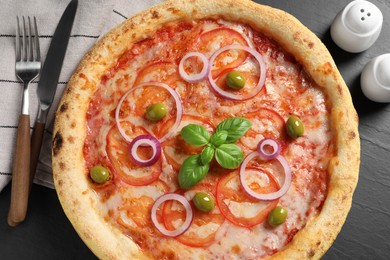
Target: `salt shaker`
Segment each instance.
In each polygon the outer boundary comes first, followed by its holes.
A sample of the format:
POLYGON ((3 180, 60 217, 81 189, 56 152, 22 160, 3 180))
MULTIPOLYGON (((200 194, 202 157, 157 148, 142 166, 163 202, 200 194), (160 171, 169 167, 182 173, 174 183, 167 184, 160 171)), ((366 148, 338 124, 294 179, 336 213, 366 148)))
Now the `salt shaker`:
POLYGON ((332 24, 330 30, 332 39, 338 46, 346 51, 353 53, 358 53, 368 49, 376 41, 380 34, 383 22, 383 17, 382 13, 377 6, 370 2, 363 0, 356 0, 351 2, 337 15, 332 24))
POLYGON ((370 61, 364 68, 361 75, 361 85, 362 91, 366 97, 372 100, 372 101, 385 103, 390 102, 390 53, 379 56, 370 61))

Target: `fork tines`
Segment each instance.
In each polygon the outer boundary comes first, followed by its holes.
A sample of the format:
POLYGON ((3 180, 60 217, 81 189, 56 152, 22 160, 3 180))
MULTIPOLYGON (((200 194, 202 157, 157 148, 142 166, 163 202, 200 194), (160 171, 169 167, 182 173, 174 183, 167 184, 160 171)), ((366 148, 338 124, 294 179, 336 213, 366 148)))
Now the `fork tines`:
POLYGON ((25 18, 26 17, 22 16, 22 35, 21 33, 19 17, 17 16, 16 44, 16 60, 29 61, 40 61, 40 56, 39 37, 37 29, 37 25, 35 15, 34 18, 34 28, 32 31, 31 21, 30 16, 27 17, 28 21, 28 30, 27 32, 25 18), (22 46, 27 46, 27 48, 22 48, 22 46), (36 50, 35 52, 32 50, 36 50), (19 42, 22 41, 22 45, 21 42, 19 42))

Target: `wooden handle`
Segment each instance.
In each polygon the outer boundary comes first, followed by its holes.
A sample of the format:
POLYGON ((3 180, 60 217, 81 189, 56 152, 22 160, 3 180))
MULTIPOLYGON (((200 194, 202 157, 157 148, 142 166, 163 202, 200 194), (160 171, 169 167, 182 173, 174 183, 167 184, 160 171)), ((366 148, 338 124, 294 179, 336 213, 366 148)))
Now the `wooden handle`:
POLYGON ((36 172, 38 162, 42 143, 45 126, 45 124, 43 123, 36 122, 35 125, 32 135, 31 140, 31 146, 30 167, 30 189, 36 172))
POLYGON ((17 225, 24 220, 26 215, 27 209, 29 189, 30 156, 30 115, 20 115, 19 119, 17 135, 16 148, 15 155, 13 163, 12 182, 11 191, 11 198, 10 207, 8 215, 8 224, 13 227, 17 225))

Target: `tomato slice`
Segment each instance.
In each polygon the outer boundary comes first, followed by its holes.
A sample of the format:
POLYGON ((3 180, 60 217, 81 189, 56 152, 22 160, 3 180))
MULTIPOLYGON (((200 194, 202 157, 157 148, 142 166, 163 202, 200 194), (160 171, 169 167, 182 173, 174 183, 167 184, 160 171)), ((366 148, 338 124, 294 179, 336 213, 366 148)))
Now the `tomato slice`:
MULTIPOLYGON (((273 208, 275 208, 279 200, 269 201, 259 201, 249 196, 243 189, 239 179, 239 173, 237 169, 221 179, 218 183, 217 188, 217 203, 221 212, 226 218, 228 220, 235 225, 245 227, 251 227, 259 224, 265 221, 268 215, 273 208)), ((250 188, 260 193, 268 193, 276 191, 280 188, 279 184, 272 174, 264 169, 259 170, 259 168, 247 168, 247 170, 253 171, 262 176, 262 179, 267 180, 261 182, 265 186, 256 184, 250 185, 250 188)))
POLYGON ((285 122, 281 115, 275 111, 267 108, 260 108, 257 110, 252 112, 246 113, 242 116, 249 120, 254 124, 240 140, 239 142, 249 149, 254 150, 256 149, 259 142, 264 138, 272 138, 278 140, 281 144, 283 149, 285 145, 286 138, 285 127, 285 122))
POLYGON ((136 89, 127 96, 123 102, 121 107, 120 114, 120 118, 123 120, 131 119, 131 117, 141 117, 141 119, 145 119, 146 109, 151 105, 158 102, 164 103, 167 107, 168 111, 170 111, 169 115, 170 114, 176 111, 175 103, 169 92, 164 88, 152 85, 146 86, 136 89))
POLYGON ((127 95, 122 104, 120 109, 119 116, 120 121, 126 121, 130 122, 134 125, 141 126, 151 133, 155 136, 157 136, 157 133, 162 126, 168 121, 176 118, 177 113, 177 109, 175 100, 169 92, 169 91, 161 87, 153 85, 146 85, 135 89, 127 95), (166 107, 168 112, 161 120, 157 121, 151 121, 146 118, 146 112, 148 107, 159 102, 163 103, 166 107))
MULTIPOLYGON (((216 51, 223 47, 228 45, 237 44, 245 46, 248 46, 248 43, 244 36, 239 32, 230 28, 223 27, 204 32, 200 36, 200 40, 198 44, 199 51, 203 53, 209 57, 216 51)), ((212 66, 212 72, 213 78, 217 77, 222 71, 229 68, 233 68, 237 67, 245 61, 248 57, 248 53, 244 51, 233 50, 231 51, 227 51, 219 55, 212 66)))
POLYGON ((203 53, 207 56, 211 56, 215 51, 227 45, 236 44, 248 46, 248 43, 244 36, 239 32, 233 29, 225 27, 218 27, 220 28, 213 29, 202 33, 199 40, 198 47, 199 51, 203 53))
MULTIPOLYGON (((255 72, 249 70, 245 70, 241 68, 233 69, 230 68, 223 71, 220 74, 216 80, 216 85, 222 90, 234 93, 236 96, 240 97, 244 97, 252 92, 252 91, 257 85, 259 81, 259 74, 255 72), (232 71, 237 71, 241 73, 244 77, 246 80, 245 86, 242 89, 238 90, 234 90, 228 86, 226 82, 226 78, 227 74, 232 71)), ((262 95, 266 92, 265 87, 264 85, 262 89, 259 93, 256 94, 258 95, 262 95)), ((221 99, 222 104, 225 99, 221 98, 221 99)))
MULTIPOLYGON (((175 171, 179 170, 185 158, 186 158, 190 155, 197 154, 202 151, 203 147, 197 147, 189 144, 181 137, 180 132, 183 127, 189 124, 196 124, 201 125, 207 129, 212 134, 215 128, 208 119, 198 116, 189 115, 185 114, 182 118, 181 122, 175 133, 168 139, 162 143, 162 148, 167 161, 172 167, 175 171)), ((170 130, 174 120, 169 121, 160 130, 158 136, 163 136, 170 130)))
MULTIPOLYGON (((213 243, 219 230, 225 219, 223 215, 216 208, 212 211, 208 213, 202 212, 195 208, 191 200, 196 193, 201 191, 206 192, 215 197, 215 191, 216 179, 211 177, 206 179, 189 190, 187 191, 178 191, 178 193, 184 195, 189 200, 192 205, 194 217, 190 227, 186 232, 176 238, 180 243, 193 247, 203 247, 208 246, 213 243)), ((168 230, 174 230, 177 223, 182 223, 185 219, 185 209, 181 204, 174 201, 169 201, 164 204, 162 216, 164 224, 168 230)))
MULTIPOLYGON (((182 79, 179 73, 178 66, 175 62, 162 61, 151 63, 147 65, 139 71, 138 75, 135 81, 135 85, 146 82, 161 82, 166 84, 175 90, 179 94, 182 101, 184 102, 186 99, 188 94, 187 87, 188 83, 182 79)), ((144 97, 143 100, 147 102, 148 97, 144 97)), ((157 99, 153 98, 153 102, 157 102, 157 99)))
MULTIPOLYGON (((162 169, 162 162, 161 158, 154 164, 150 166, 139 166, 132 161, 129 154, 129 144, 121 135, 115 124, 110 130, 107 136, 107 140, 106 151, 114 169, 114 174, 123 181, 128 184, 137 186, 150 184, 158 179, 162 169)), ((143 134, 149 134, 146 130, 140 127, 137 127, 128 122, 122 122, 122 127, 128 136, 133 137, 143 134)), ((148 158, 151 152, 151 147, 139 147, 138 152, 140 156, 148 158)))
MULTIPOLYGON (((121 194, 121 198, 123 202, 122 206, 118 208, 117 222, 122 226, 129 230, 135 231, 147 234, 156 235, 161 234, 154 226, 150 216, 152 207, 155 200, 159 197, 166 193, 169 189, 167 185, 163 181, 159 180, 150 185, 139 187, 134 186, 130 188, 128 187, 120 189, 119 190, 121 194)), ((161 209, 157 214, 158 218, 162 221, 161 214, 161 209)))
POLYGON ((166 84, 175 89, 179 82, 183 81, 178 72, 178 68, 177 64, 171 62, 159 61, 160 62, 155 62, 148 64, 140 70, 134 84, 136 85, 140 83, 147 82, 161 82, 166 84))

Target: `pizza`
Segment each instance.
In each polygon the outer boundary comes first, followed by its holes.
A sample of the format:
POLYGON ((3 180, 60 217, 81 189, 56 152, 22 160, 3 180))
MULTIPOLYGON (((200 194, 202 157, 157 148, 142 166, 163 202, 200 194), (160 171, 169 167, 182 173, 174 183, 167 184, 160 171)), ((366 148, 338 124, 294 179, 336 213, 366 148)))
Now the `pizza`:
POLYGON ((352 103, 350 94, 328 51, 317 37, 292 16, 282 11, 248 1, 216 0, 178 1, 168 0, 130 18, 103 37, 85 56, 71 78, 58 107, 53 135, 53 170, 56 189, 65 213, 84 242, 101 259, 205 259, 320 258, 333 243, 347 216, 358 177, 360 150, 357 115, 352 103))

